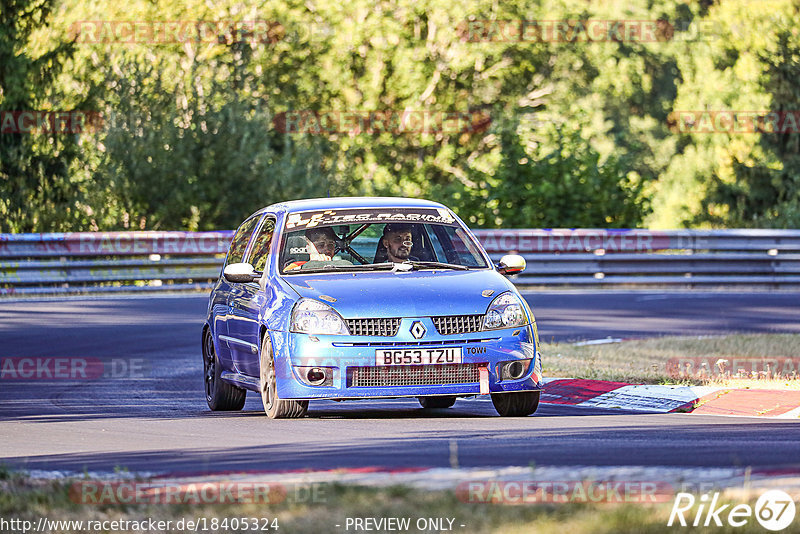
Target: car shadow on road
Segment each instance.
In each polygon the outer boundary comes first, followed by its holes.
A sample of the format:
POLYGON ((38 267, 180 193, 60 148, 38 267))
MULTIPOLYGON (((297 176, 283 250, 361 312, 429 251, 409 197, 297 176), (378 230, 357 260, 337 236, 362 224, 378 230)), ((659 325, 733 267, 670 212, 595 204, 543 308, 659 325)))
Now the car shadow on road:
MULTIPOLYGON (((500 418, 488 398, 458 399, 453 407, 442 409, 423 409, 416 400, 398 399, 343 401, 311 401, 306 419, 344 419, 355 420, 378 419, 459 419, 482 418, 500 418)), ((645 415, 659 412, 633 411, 541 403, 536 413, 528 417, 578 417, 612 415, 645 415)), ((259 404, 249 401, 242 412, 221 412, 218 414, 230 417, 266 417, 259 404)), ((211 411, 205 415, 217 415, 211 411)))
POLYGON ((595 420, 574 420, 570 426, 562 420, 550 426, 531 424, 524 427, 502 427, 488 420, 477 427, 456 423, 447 427, 431 424, 399 426, 383 422, 369 425, 351 423, 340 426, 326 425, 324 421, 272 421, 265 418, 251 429, 272 442, 258 445, 228 446, 224 429, 210 441, 198 441, 198 447, 170 447, 165 444, 154 450, 97 450, 95 444, 88 444, 83 452, 31 456, 6 454, 0 461, 15 469, 57 471, 65 473, 108 473, 123 469, 135 474, 185 476, 230 472, 311 471, 366 467, 399 468, 539 466, 608 466, 761 467, 796 466, 796 444, 800 437, 800 426, 792 422, 749 421, 745 424, 715 418, 686 417, 666 422, 663 417, 633 421, 626 417, 612 418, 605 425, 595 420), (764 435, 778 436, 765 444, 764 435), (457 458, 453 458, 453 442, 457 444, 457 458))
MULTIPOLYGON (((30 403, 17 406, 6 404, 0 415, 0 424, 12 422, 57 423, 77 423, 96 420, 151 420, 201 418, 235 419, 240 418, 266 418, 259 397, 250 396, 243 411, 211 412, 201 399, 187 398, 177 405, 147 404, 132 404, 123 400, 115 404, 68 406, 66 411, 48 402, 30 403)), ((362 420, 413 419, 473 419, 500 418, 489 399, 459 399, 453 407, 445 409, 423 409, 416 400, 393 399, 377 401, 312 401, 305 419, 319 420, 332 419, 362 420)), ((535 414, 529 417, 538 418, 604 416, 625 415, 629 416, 646 415, 653 412, 636 412, 617 409, 610 409, 541 403, 535 414)))

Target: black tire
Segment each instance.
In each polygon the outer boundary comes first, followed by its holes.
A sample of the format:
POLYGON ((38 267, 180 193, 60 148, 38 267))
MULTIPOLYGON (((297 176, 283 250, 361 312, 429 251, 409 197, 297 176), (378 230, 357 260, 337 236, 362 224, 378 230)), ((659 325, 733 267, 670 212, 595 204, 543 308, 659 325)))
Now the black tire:
POLYGON ((455 396, 435 396, 431 397, 418 397, 418 400, 423 409, 442 409, 449 408, 454 405, 456 398, 455 396))
POLYGON ((246 390, 234 386, 222 380, 220 376, 221 372, 221 366, 214 347, 212 335, 210 329, 206 329, 203 338, 204 377, 206 398, 209 408, 213 411, 237 411, 243 409, 246 398, 246 390))
POLYGON ((540 391, 525 391, 521 392, 501 393, 491 395, 492 402, 496 410, 500 416, 509 417, 523 417, 533 414, 538 408, 540 396, 540 391))
POLYGON ((265 412, 270 419, 294 418, 302 418, 307 412, 309 400, 300 401, 284 399, 280 399, 277 394, 277 379, 275 371, 274 361, 269 334, 265 334, 262 342, 260 354, 260 389, 265 412))

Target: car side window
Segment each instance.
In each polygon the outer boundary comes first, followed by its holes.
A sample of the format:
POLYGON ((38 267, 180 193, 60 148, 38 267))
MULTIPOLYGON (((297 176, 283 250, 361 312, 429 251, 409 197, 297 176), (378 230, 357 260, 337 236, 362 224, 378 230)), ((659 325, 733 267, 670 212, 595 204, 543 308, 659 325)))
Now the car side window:
POLYGON ((450 261, 446 253, 445 249, 440 240, 438 234, 434 231, 435 230, 428 225, 428 238, 429 238, 433 248, 435 257, 434 260, 446 262, 450 261))
POLYGON ((266 265, 268 258, 275 227, 275 220, 268 216, 264 221, 255 239, 249 259, 249 263, 253 265, 255 270, 259 271, 263 271, 266 265))
POLYGON ((470 267, 485 267, 485 263, 479 251, 476 249, 468 235, 462 229, 441 225, 431 225, 433 246, 440 258, 445 257, 447 262, 453 263, 470 267))
POLYGON ((227 258, 226 265, 242 262, 246 248, 255 227, 260 217, 252 217, 243 223, 236 232, 232 240, 227 258))

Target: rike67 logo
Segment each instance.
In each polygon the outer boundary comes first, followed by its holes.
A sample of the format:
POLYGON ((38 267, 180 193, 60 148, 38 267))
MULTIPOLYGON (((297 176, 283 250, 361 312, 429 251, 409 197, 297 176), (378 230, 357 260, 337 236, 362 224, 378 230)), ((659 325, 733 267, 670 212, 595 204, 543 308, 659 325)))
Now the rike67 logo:
POLYGON ((719 493, 703 494, 698 499, 690 493, 677 493, 667 526, 717 526, 721 527, 726 524, 732 527, 740 527, 745 525, 754 517, 759 524, 764 528, 771 531, 779 531, 788 527, 794 519, 796 512, 795 504, 791 496, 780 490, 769 490, 760 496, 753 507, 748 504, 741 504, 735 505, 719 503, 719 493))

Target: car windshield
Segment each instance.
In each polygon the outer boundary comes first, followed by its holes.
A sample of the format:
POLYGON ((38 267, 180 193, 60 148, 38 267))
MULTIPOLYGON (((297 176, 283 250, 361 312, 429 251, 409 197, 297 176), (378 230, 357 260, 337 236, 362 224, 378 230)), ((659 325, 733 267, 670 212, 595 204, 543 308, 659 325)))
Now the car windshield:
POLYGON ((479 246, 448 210, 440 208, 359 208, 355 209, 318 210, 289 214, 287 218, 279 255, 281 273, 288 274, 334 271, 354 271, 391 269, 400 270, 423 269, 448 269, 461 270, 488 267, 479 246))

